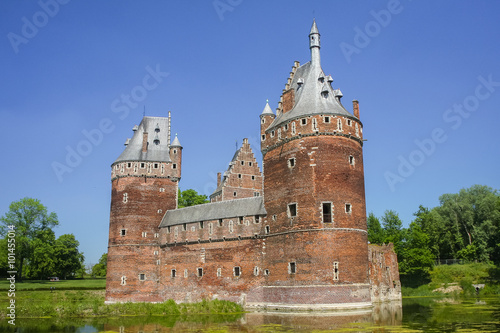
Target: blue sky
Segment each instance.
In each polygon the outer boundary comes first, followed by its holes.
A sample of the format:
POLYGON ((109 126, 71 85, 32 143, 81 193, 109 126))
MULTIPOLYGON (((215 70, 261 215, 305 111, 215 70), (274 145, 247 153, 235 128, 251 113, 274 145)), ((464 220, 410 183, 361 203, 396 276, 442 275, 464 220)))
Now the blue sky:
POLYGON ((308 35, 314 16, 321 34, 322 69, 334 78, 333 87, 342 89, 344 106, 351 111, 353 99, 359 99, 365 139, 364 152, 367 211, 380 217, 386 209, 394 209, 408 226, 420 204, 431 208, 439 204, 438 197, 479 183, 500 189, 498 173, 500 141, 497 131, 500 120, 500 19, 500 3, 493 1, 252 1, 248 0, 190 1, 94 1, 64 0, 19 1, 10 0, 0 2, 0 117, 2 124, 0 215, 4 215, 10 203, 27 196, 37 198, 60 218, 55 234, 74 233, 89 263, 95 263, 107 249, 110 197, 110 166, 124 148, 123 144, 132 134, 132 127, 140 122, 145 106, 147 116, 165 116, 172 111, 172 132, 177 133, 184 148, 181 189, 191 188, 208 195, 216 186, 215 174, 226 169, 235 149, 245 137, 249 138, 259 162, 259 117, 267 98, 274 111, 294 61, 309 62, 308 35), (156 72, 158 78, 145 89, 144 78, 151 72, 156 72), (66 160, 69 152, 79 150, 86 156, 66 160), (54 172, 54 165, 65 165, 64 171, 54 172))

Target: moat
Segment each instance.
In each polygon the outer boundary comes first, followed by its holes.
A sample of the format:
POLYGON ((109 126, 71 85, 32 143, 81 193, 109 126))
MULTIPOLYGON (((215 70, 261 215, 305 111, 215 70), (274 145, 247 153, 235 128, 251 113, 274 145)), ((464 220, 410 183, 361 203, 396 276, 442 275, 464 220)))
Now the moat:
POLYGON ((329 313, 249 313, 233 315, 223 315, 130 317, 122 317, 89 319, 69 318, 64 320, 47 318, 33 319, 18 319, 16 328, 3 322, 0 326, 0 331, 11 332, 50 333, 63 332, 91 333, 96 332, 144 333, 177 332, 325 332, 490 332, 500 332, 500 297, 463 299, 421 297, 417 298, 405 298, 402 303, 384 303, 376 305, 373 310, 329 313))

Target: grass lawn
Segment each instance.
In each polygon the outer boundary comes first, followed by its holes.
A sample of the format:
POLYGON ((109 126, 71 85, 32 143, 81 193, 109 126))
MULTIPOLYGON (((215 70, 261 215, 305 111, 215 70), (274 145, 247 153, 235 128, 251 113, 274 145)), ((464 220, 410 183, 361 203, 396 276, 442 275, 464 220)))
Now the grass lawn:
MULTIPOLYGON (((55 287, 57 291, 58 290, 94 290, 105 289, 106 283, 105 277, 100 279, 86 279, 66 280, 62 280, 55 282, 51 282, 48 280, 26 280, 22 282, 16 280, 16 291, 31 290, 50 290, 51 287, 55 287)), ((0 290, 9 290, 10 282, 5 279, 0 279, 0 290)))

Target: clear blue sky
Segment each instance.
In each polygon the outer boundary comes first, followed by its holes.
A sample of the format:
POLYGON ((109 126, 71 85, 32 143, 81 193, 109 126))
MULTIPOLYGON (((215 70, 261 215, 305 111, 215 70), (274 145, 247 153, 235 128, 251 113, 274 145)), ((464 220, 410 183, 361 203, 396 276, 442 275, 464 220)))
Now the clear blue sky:
POLYGON ((0 3, 0 65, 1 173, 0 216, 6 212, 10 203, 27 196, 37 198, 60 218, 55 234, 74 233, 89 263, 95 263, 107 249, 110 197, 110 166, 124 148, 123 144, 132 134, 132 127, 141 121, 144 105, 148 116, 165 116, 172 111, 172 132, 177 133, 184 148, 181 189, 191 188, 208 195, 215 188, 217 172, 225 170, 235 150, 235 144, 248 137, 259 160, 259 117, 267 98, 274 111, 294 61, 309 62, 308 35, 314 16, 321 34, 322 69, 334 78, 333 87, 342 89, 344 106, 351 111, 353 99, 358 99, 366 142, 364 148, 367 211, 380 217, 386 209, 394 209, 408 226, 420 205, 435 207, 442 193, 453 193, 478 183, 499 189, 500 138, 498 134, 500 95, 500 3, 495 1, 252 1, 248 0, 192 1, 99 1, 59 0, 23 1, 5 0, 0 3), (86 156, 67 162, 68 149, 84 152, 86 156), (157 81, 142 81, 150 71, 157 71, 157 81), (67 166, 57 177, 53 163, 67 166), (93 142, 89 145, 84 133, 94 133, 93 142), (133 96, 127 103, 121 96, 133 96))

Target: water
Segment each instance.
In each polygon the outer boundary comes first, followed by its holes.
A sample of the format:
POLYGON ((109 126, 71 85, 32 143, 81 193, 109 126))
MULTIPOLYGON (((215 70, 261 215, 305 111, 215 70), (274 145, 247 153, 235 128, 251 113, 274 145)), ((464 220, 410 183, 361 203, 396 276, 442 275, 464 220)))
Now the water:
POLYGON ((123 333, 206 332, 216 333, 235 332, 267 333, 272 332, 439 332, 500 332, 500 297, 494 298, 468 299, 434 298, 405 298, 402 303, 385 303, 377 305, 373 310, 329 313, 249 313, 238 315, 220 315, 141 317, 127 317, 84 319, 75 318, 65 319, 40 318, 36 319, 17 319, 15 328, 5 322, 0 323, 0 332, 49 333, 66 332, 85 333, 104 332, 108 333, 115 332, 123 333))

